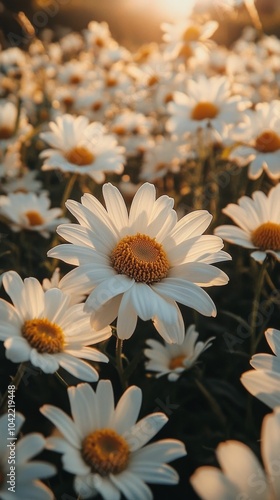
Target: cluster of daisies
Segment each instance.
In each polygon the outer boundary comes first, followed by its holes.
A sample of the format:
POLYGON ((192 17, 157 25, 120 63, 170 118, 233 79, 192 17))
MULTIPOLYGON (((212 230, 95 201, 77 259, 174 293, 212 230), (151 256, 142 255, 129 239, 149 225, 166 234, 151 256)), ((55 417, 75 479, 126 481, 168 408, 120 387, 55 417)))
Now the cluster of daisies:
MULTIPOLYGON (((280 57, 280 42, 276 37, 264 35, 249 26, 230 49, 211 40, 219 23, 194 17, 174 24, 164 23, 162 44, 147 44, 133 52, 115 42, 106 23, 91 22, 81 34, 71 33, 54 42, 49 30, 30 43, 27 51, 15 46, 0 51, 0 253, 1 263, 0 336, 3 357, 17 393, 24 393, 23 379, 30 366, 45 376, 45 384, 56 376, 68 396, 65 408, 45 402, 38 410, 51 432, 22 432, 26 422, 24 411, 16 413, 16 486, 14 491, 7 480, 9 469, 6 439, 0 445, 0 495, 3 500, 29 498, 50 500, 56 497, 57 476, 68 472, 72 490, 80 499, 98 496, 107 500, 152 500, 153 484, 178 485, 182 477, 169 463, 178 459, 184 464, 188 442, 183 434, 152 441, 168 421, 168 412, 154 411, 138 419, 146 391, 129 381, 139 368, 140 377, 175 388, 193 372, 199 374, 198 386, 218 416, 217 404, 201 383, 208 347, 215 357, 215 343, 224 326, 212 328, 210 320, 203 321, 215 335, 200 335, 199 318, 216 318, 217 308, 206 288, 225 286, 230 278, 222 268, 238 277, 243 263, 254 262, 257 281, 249 323, 251 352, 247 356, 253 369, 240 374, 242 387, 274 411, 264 417, 261 429, 262 466, 252 449, 240 441, 228 439, 218 445, 215 459, 193 470, 188 479, 189 487, 202 499, 226 500, 239 498, 275 500, 280 497, 280 330, 258 321, 258 309, 264 285, 274 286, 269 270, 280 260, 280 57), (274 354, 255 352, 265 337, 274 354), (124 353, 131 342, 138 353, 131 363, 124 353), (48 459, 60 453, 60 466, 54 466, 48 459), (222 248, 227 241, 232 256, 222 248), (244 248, 236 254, 231 244, 244 248)), ((1 395, 0 435, 6 437, 8 430, 7 395, 1 395)), ((274 293, 273 312, 279 306, 274 293)))

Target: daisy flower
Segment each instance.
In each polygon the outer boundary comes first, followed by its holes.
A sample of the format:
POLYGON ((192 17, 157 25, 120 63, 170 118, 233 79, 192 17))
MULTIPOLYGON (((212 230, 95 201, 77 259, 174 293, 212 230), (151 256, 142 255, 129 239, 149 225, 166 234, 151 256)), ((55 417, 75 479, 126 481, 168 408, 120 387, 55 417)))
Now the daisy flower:
POLYGON ((266 415, 262 423, 261 436, 261 452, 265 470, 251 449, 242 442, 230 440, 219 444, 216 453, 221 469, 210 466, 203 466, 196 470, 190 480, 193 487, 202 500, 212 500, 216 499, 223 500, 251 499, 258 500, 279 500, 280 490, 279 461, 280 437, 280 406, 273 413, 266 415))
POLYGON ((235 148, 230 154, 229 159, 237 162, 242 166, 250 162, 248 174, 249 178, 257 179, 264 170, 271 179, 279 179, 280 175, 280 101, 273 100, 271 103, 258 103, 254 110, 248 110, 244 115, 244 122, 236 132, 235 136, 237 140, 242 142, 243 144, 235 148))
POLYGON ((250 393, 272 409, 279 405, 280 407, 280 330, 270 328, 265 333, 266 339, 274 355, 265 353, 256 354, 251 358, 250 363, 255 370, 251 370, 244 373, 241 377, 241 382, 250 393))
POLYGON ((173 92, 173 101, 167 104, 167 108, 171 116, 167 122, 166 127, 168 131, 174 134, 183 134, 187 132, 194 132, 199 128, 207 127, 210 122, 212 127, 221 132, 225 124, 237 123, 241 119, 240 110, 248 104, 239 96, 231 96, 230 82, 226 77, 214 76, 210 78, 201 75, 197 81, 193 80, 189 80, 186 93, 178 92, 173 92))
POLYGON ((154 181, 163 177, 169 172, 178 172, 180 168, 180 165, 185 158, 186 160, 187 153, 183 152, 180 146, 183 146, 183 142, 172 140, 169 138, 160 136, 156 138, 154 146, 147 149, 148 150, 144 153, 140 176, 140 179, 154 182, 154 181))
POLYGON ((45 292, 46 291, 52 288, 59 288, 65 294, 70 296, 71 300, 71 305, 83 302, 85 300, 86 296, 82 294, 77 294, 75 288, 71 287, 69 288, 67 285, 67 276, 65 280, 65 277, 60 278, 60 269, 57 267, 54 271, 50 279, 46 278, 42 281, 42 286, 45 292), (66 284, 65 286, 65 282, 66 280, 66 284))
POLYGON ((272 254, 278 261, 280 258, 280 217, 279 213, 280 205, 280 183, 270 190, 267 196, 262 191, 255 191, 251 198, 247 196, 243 196, 238 200, 238 204, 230 204, 221 211, 231 218, 238 227, 231 225, 224 225, 220 226, 215 229, 215 234, 229 242, 247 248, 256 250, 250 254, 256 261, 263 262, 267 253, 272 254))
POLYGON ((169 439, 162 440, 145 446, 167 422, 168 418, 162 413, 153 413, 143 418, 136 423, 142 402, 142 392, 137 386, 132 386, 125 391, 115 409, 113 391, 111 381, 103 380, 97 384, 96 392, 87 384, 80 384, 76 387, 68 388, 72 419, 60 409, 50 405, 44 405, 40 410, 56 427, 63 437, 50 437, 47 441, 47 447, 63 454, 62 459, 64 469, 68 472, 75 475, 74 486, 76 493, 82 498, 88 498, 99 494, 106 500, 120 500, 122 494, 129 500, 151 500, 153 495, 146 483, 177 484, 179 480, 177 472, 166 463, 186 455, 185 447, 180 441, 169 439))
POLYGON ((146 364, 146 370, 157 372, 156 376, 157 378, 167 374, 168 381, 177 381, 182 372, 192 367, 202 352, 212 345, 211 341, 216 337, 211 337, 205 342, 197 341, 199 333, 195 329, 195 325, 190 325, 186 332, 186 334, 183 342, 180 346, 167 344, 163 345, 159 342, 149 338, 146 342, 149 348, 145 349, 144 353, 149 360, 146 364))
POLYGON ((7 358, 15 363, 30 361, 32 365, 39 368, 46 373, 54 373, 61 367, 76 377, 91 382, 98 380, 98 371, 80 358, 88 359, 95 362, 108 362, 108 358, 96 349, 86 346, 101 342, 109 338, 111 334, 111 329, 107 327, 100 331, 95 331, 91 328, 89 315, 83 311, 83 304, 70 305, 70 297, 57 288, 50 289, 45 292, 37 279, 33 278, 27 278, 23 281, 15 271, 9 271, 4 274, 2 280, 5 291, 11 298, 13 305, 1 298, 0 303, 0 338, 4 343, 7 358))
POLYGON ((171 59, 182 56, 188 57, 193 55, 193 50, 199 45, 203 45, 211 37, 218 27, 218 22, 212 20, 203 24, 199 24, 189 19, 181 21, 174 24, 164 23, 160 26, 164 32, 163 36, 163 40, 166 44, 164 50, 167 57, 171 59))
MULTIPOLYGON (((34 193, 22 193, 11 193, 6 196, 0 196, 0 215, 4 216, 13 231, 17 232, 21 230, 27 230, 39 232, 43 237, 48 238, 51 232, 54 232, 59 224, 63 222, 68 222, 69 219, 63 217, 58 218, 62 211, 61 208, 49 208, 51 202, 46 192, 37 195, 34 193)), ((28 179, 32 180, 31 175, 28 179)))
POLYGON ((118 336, 122 339, 129 339, 135 330, 138 315, 143 321, 153 319, 155 327, 167 342, 181 343, 184 338, 184 325, 181 313, 175 301, 186 305, 207 316, 216 316, 216 308, 211 298, 201 287, 227 284, 228 278, 224 272, 208 264, 230 259, 229 255, 221 250, 224 242, 216 236, 201 236, 211 222, 212 216, 206 211, 195 211, 185 216, 178 223, 176 212, 172 209, 174 200, 165 195, 155 200, 155 187, 148 183, 143 184, 133 198, 129 215, 122 196, 117 188, 108 183, 103 186, 103 194, 106 206, 106 211, 98 200, 90 194, 83 195, 81 204, 72 200, 67 201, 66 206, 79 222, 79 224, 60 225, 57 231, 62 237, 72 243, 59 245, 49 251, 48 256, 61 259, 70 264, 81 266, 68 273, 68 286, 72 283, 76 288, 76 293, 89 293, 85 306, 86 310, 92 312, 92 323, 95 327, 110 323, 118 316, 117 326, 118 336))
POLYGON ((38 433, 31 433, 19 439, 16 438, 25 420, 24 416, 20 413, 15 413, 15 435, 12 440, 8 434, 8 414, 5 414, 0 417, 0 433, 1 437, 0 444, 0 494, 1 500, 21 500, 24 498, 40 500, 53 500, 54 496, 50 489, 38 479, 44 479, 54 475, 57 469, 52 465, 42 461, 36 460, 31 461, 32 458, 40 453, 45 447, 46 441, 42 435, 38 433))
POLYGON ((114 136, 105 133, 105 129, 101 123, 95 122, 90 124, 88 118, 84 116, 75 117, 69 114, 57 117, 56 122, 50 122, 51 132, 43 132, 39 136, 52 147, 44 151, 39 155, 45 160, 41 170, 49 170, 58 169, 64 172, 69 172, 83 175, 87 174, 99 183, 103 182, 105 178, 104 171, 109 171, 118 173, 122 173, 124 160, 123 149, 118 145, 114 136))
POLYGON ((17 141, 19 138, 22 139, 24 135, 28 133, 32 127, 28 123, 22 112, 20 112, 19 121, 17 126, 18 113, 18 109, 15 104, 4 99, 0 99, 0 147, 5 148, 17 141))

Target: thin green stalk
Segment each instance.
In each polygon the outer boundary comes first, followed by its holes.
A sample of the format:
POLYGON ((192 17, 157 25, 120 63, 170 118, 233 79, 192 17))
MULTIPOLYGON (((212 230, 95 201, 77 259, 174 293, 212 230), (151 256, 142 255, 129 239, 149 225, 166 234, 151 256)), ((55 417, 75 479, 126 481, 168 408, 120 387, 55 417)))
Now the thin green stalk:
MULTIPOLYGON (((22 362, 19 366, 17 371, 14 377, 13 376, 9 385, 9 386, 13 386, 16 388, 13 390, 17 390, 25 372, 25 366, 22 362)), ((8 387, 1 400, 0 406, 1 412, 2 413, 7 409, 8 397, 8 387)))
POLYGON ((196 379, 195 378, 195 382, 200 391, 208 402, 213 412, 218 418, 223 426, 226 426, 226 418, 217 402, 205 386, 200 380, 196 379))
POLYGON ((266 257, 262 264, 258 277, 255 289, 252 312, 251 313, 250 327, 251 349, 251 357, 255 353, 257 342, 256 336, 257 320, 259 309, 261 296, 265 277, 267 268, 268 259, 266 257))
POLYGON ((68 388, 69 386, 68 384, 58 372, 56 370, 55 375, 58 379, 64 386, 68 388))
POLYGON ((117 336, 116 347, 116 366, 119 376, 123 391, 124 390, 126 389, 128 385, 124 375, 123 360, 123 340, 122 340, 118 337, 117 336))

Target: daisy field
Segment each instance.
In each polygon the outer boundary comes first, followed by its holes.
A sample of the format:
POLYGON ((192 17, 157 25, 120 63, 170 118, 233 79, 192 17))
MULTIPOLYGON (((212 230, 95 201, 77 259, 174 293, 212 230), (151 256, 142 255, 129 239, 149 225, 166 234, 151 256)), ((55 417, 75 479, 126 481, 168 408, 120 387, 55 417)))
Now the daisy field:
POLYGON ((262 0, 216 1, 171 2, 121 1, 117 9, 111 2, 83 4, 77 0, 35 1, 20 8, 0 1, 0 14, 5 22, 0 25, 0 463, 0 499, 63 500, 156 500, 168 498, 199 500, 280 500, 280 185, 280 71, 279 2, 262 0))

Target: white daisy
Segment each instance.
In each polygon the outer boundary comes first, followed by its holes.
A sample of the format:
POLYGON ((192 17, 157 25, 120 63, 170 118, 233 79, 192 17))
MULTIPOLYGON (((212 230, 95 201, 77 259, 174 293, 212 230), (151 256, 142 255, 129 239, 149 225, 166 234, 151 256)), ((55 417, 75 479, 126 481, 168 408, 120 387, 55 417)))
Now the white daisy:
POLYGON ((107 211, 96 198, 89 194, 82 195, 82 204, 71 200, 65 204, 80 224, 60 225, 57 232, 71 244, 59 245, 49 251, 48 255, 80 267, 73 270, 64 277, 64 284, 76 286, 76 293, 89 293, 85 306, 86 310, 92 312, 92 323, 96 328, 111 322, 118 316, 117 326, 118 336, 123 339, 131 337, 136 326, 138 315, 143 321, 153 319, 155 327, 167 342, 181 343, 184 338, 184 325, 181 313, 175 301, 186 305, 207 316, 216 316, 216 309, 211 297, 199 287, 227 284, 228 278, 223 271, 208 264, 230 259, 229 255, 221 250, 223 243, 221 239, 215 236, 201 236, 210 223, 212 218, 208 211, 195 211, 185 216, 178 223, 176 212, 172 209, 174 200, 165 195, 155 200, 155 187, 147 183, 140 187, 133 199, 129 215, 122 196, 117 188, 109 183, 102 187, 107 211))
POLYGON ((63 454, 62 459, 64 469, 68 472, 75 475, 74 483, 75 491, 82 498, 88 498, 99 494, 106 500, 120 500, 121 494, 129 500, 150 500, 154 497, 146 483, 177 484, 179 480, 178 475, 175 470, 165 463, 186 455, 185 447, 180 441, 169 439, 162 440, 145 446, 167 422, 168 418, 162 413, 153 413, 143 418, 136 423, 142 402, 142 392, 138 387, 132 386, 125 391, 115 409, 113 391, 111 381, 103 380, 97 384, 96 392, 87 384, 80 384, 76 387, 68 388, 72 419, 60 409, 50 405, 44 405, 40 410, 56 427, 63 437, 50 437, 47 441, 47 447, 63 454))
POLYGON ((95 122, 89 124, 88 118, 84 116, 75 117, 71 115, 67 114, 62 116, 57 117, 56 122, 50 122, 51 132, 44 132, 40 134, 41 138, 49 144, 51 148, 44 151, 39 155, 45 160, 41 170, 49 170, 58 169, 64 172, 69 172, 83 175, 87 174, 99 183, 103 182, 105 178, 104 171, 111 171, 122 174, 124 161, 123 150, 118 144, 114 136, 105 133, 105 129, 101 123, 95 122))
POLYGON ((254 369, 244 373, 241 377, 241 382, 250 393, 259 399, 268 406, 273 409, 280 404, 280 331, 275 329, 270 328, 265 333, 267 341, 274 355, 265 353, 256 354, 251 358, 250 363, 254 369))
POLYGON ((194 51, 198 45, 203 45, 211 37, 218 27, 218 23, 213 20, 207 22, 203 24, 199 24, 189 19, 181 20, 174 24, 164 23, 160 26, 164 32, 163 39, 166 44, 164 52, 168 58, 173 59, 180 56, 189 57, 193 55, 194 51))
POLYGON ((159 342, 149 338, 146 342, 149 348, 144 350, 144 353, 149 360, 146 364, 146 370, 157 372, 156 375, 157 378, 167 374, 168 381, 177 381, 180 375, 186 370, 192 367, 202 352, 212 345, 212 340, 216 337, 211 337, 205 342, 197 341, 199 333, 195 329, 195 325, 190 325, 186 332, 186 334, 183 342, 180 346, 167 344, 163 345, 159 342))
POLYGON ((176 141, 166 137, 160 136, 156 138, 155 144, 144 153, 140 176, 140 179, 153 182, 157 179, 161 178, 166 175, 169 171, 174 172, 178 172, 181 164, 184 159, 186 159, 187 154, 182 152, 180 146, 184 145, 182 141, 176 141))
POLYGON ((254 110, 248 110, 244 115, 244 122, 235 133, 235 138, 244 144, 236 147, 230 154, 229 159, 237 162, 242 166, 250 162, 248 174, 249 178, 257 179, 264 170, 271 179, 280 179, 280 101, 273 100, 271 103, 258 103, 254 110))
POLYGON ((248 103, 244 101, 240 96, 231 96, 230 82, 226 77, 214 76, 210 78, 201 75, 197 81, 193 80, 188 81, 186 93, 178 92, 173 92, 173 101, 168 103, 167 108, 171 116, 167 122, 166 127, 169 132, 180 135, 189 132, 194 132, 199 128, 207 127, 210 122, 212 127, 221 132, 225 124, 237 123, 241 118, 240 112, 248 103))
POLYGON ((24 499, 49 500, 53 500, 54 496, 51 490, 38 479, 44 479, 54 475, 57 469, 52 465, 42 461, 36 460, 31 461, 32 458, 40 453, 45 447, 46 442, 42 434, 36 433, 31 433, 19 439, 16 437, 18 434, 25 420, 24 416, 19 413, 15 413, 15 433, 12 439, 8 433, 8 414, 5 414, 0 417, 0 433, 1 437, 0 444, 0 494, 1 500, 20 500, 24 499))
POLYGON ((68 222, 69 219, 63 217, 58 218, 62 211, 61 208, 49 208, 51 202, 46 191, 38 195, 34 193, 19 193, 11 193, 6 196, 0 196, 0 214, 5 217, 12 230, 16 232, 23 230, 27 230, 39 232, 43 237, 48 238, 51 232, 55 231, 59 223, 68 222))
POLYGON ((96 349, 87 346, 95 344, 108 339, 111 334, 111 329, 107 327, 100 331, 95 331, 91 328, 89 315, 83 311, 83 304, 70 305, 70 297, 58 289, 54 288, 45 292, 37 279, 33 278, 27 278, 23 281, 15 271, 9 271, 4 274, 2 281, 6 292, 11 298, 13 305, 1 298, 0 303, 0 338, 4 343, 6 350, 6 357, 14 363, 20 363, 28 361, 46 373, 55 373, 60 366, 76 377, 90 382, 98 380, 98 371, 80 358, 88 359, 95 362, 108 362, 108 358, 96 349))
POLYGON ((280 495, 279 455, 280 443, 280 406, 273 413, 266 415, 263 421, 261 433, 261 452, 265 470, 251 449, 242 442, 230 440, 219 444, 216 453, 221 469, 210 466, 204 466, 197 469, 190 479, 191 484, 202 500, 235 500, 239 499, 266 500, 278 500, 280 495))
POLYGON ((64 277, 60 278, 60 269, 57 267, 54 271, 50 279, 46 278, 42 281, 42 286, 45 292, 46 291, 52 288, 59 288, 65 294, 70 296, 71 302, 70 300, 71 305, 83 302, 85 300, 86 296, 87 295, 81 294, 77 294, 76 291, 75 287, 70 287, 70 288, 64 285, 64 277))
POLYGON ((0 99, 0 147, 5 148, 14 143, 19 139, 23 139, 24 136, 29 132, 32 127, 28 124, 23 112, 22 113, 22 109, 18 118, 18 109, 15 104, 4 99, 0 99))
POLYGON ((280 260, 280 183, 270 190, 267 196, 262 191, 255 191, 252 196, 252 199, 247 196, 243 196, 238 200, 238 204, 230 204, 221 211, 231 218, 238 227, 231 225, 224 225, 220 226, 215 229, 215 234, 231 243, 239 245, 249 249, 256 249, 250 255, 257 261, 262 262, 265 258, 267 253, 272 254, 276 259, 280 260))

